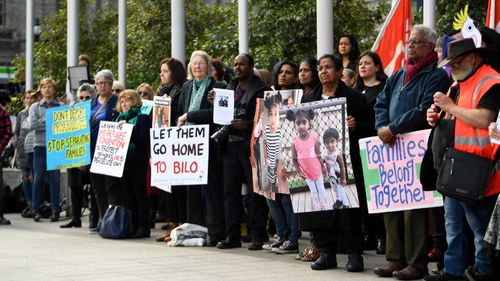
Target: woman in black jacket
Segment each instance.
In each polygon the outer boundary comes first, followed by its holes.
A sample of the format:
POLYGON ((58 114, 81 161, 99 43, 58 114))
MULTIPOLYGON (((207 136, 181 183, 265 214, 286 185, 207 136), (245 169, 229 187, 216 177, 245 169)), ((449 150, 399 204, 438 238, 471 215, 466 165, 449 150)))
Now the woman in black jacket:
MULTIPOLYGON (((206 124, 210 124, 210 135, 216 131, 216 127, 213 123, 213 112, 212 107, 207 97, 209 91, 215 88, 225 88, 224 84, 219 84, 209 75, 210 65, 210 58, 206 52, 202 51, 193 51, 187 68, 189 80, 183 84, 179 98, 177 126, 206 124)), ((208 225, 208 236, 223 235, 223 233, 213 233, 214 228, 224 230, 223 226, 215 226, 210 222, 206 224, 204 218, 205 209, 203 209, 202 192, 206 192, 207 203, 208 213, 212 212, 214 208, 220 209, 222 202, 221 184, 217 180, 221 178, 209 173, 208 178, 208 184, 204 190, 199 186, 191 186, 187 187, 187 218, 186 222, 202 225, 208 225), (221 200, 215 204, 214 200, 221 200)), ((214 141, 210 138, 209 149, 209 171, 222 171, 220 153, 215 153, 214 149, 215 145, 214 141)))
POLYGON ((142 114, 140 110, 142 105, 141 97, 135 90, 126 90, 120 93, 117 105, 117 110, 119 114, 116 121, 123 124, 125 123, 132 124, 133 128, 126 159, 122 180, 122 192, 125 204, 132 212, 132 220, 134 232, 130 238, 146 238, 150 236, 149 222, 148 217, 149 207, 146 192, 146 175, 148 168, 149 154, 150 150, 149 131, 151 127, 151 120, 149 115, 142 114))
MULTIPOLYGON (((361 255, 363 248, 363 241, 361 231, 361 211, 357 208, 327 211, 299 214, 301 230, 311 230, 313 239, 313 245, 321 251, 320 256, 317 261, 311 264, 312 270, 323 270, 337 267, 336 253, 339 251, 337 241, 341 238, 346 252, 349 254, 346 269, 351 272, 356 272, 364 270, 364 263, 361 255)), ((328 54, 322 56, 318 61, 318 73, 321 83, 314 92, 303 96, 301 102, 303 103, 336 98, 347 98, 347 117, 346 124, 349 129, 349 142, 350 154, 354 172, 358 194, 364 192, 363 185, 359 180, 359 174, 362 173, 358 141, 360 137, 358 126, 367 121, 366 112, 366 106, 364 98, 360 93, 346 86, 341 80, 342 70, 342 60, 333 55, 328 54)))

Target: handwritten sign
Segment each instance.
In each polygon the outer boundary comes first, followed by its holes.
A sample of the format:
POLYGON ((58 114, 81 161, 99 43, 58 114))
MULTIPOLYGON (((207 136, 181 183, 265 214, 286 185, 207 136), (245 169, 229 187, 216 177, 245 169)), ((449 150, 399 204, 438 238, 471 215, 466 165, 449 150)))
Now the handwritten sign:
POLYGON ((69 106, 63 106, 46 109, 46 136, 47 158, 47 170, 53 170, 65 168, 84 166, 90 163, 90 128, 89 124, 90 108, 90 101, 76 104, 73 108, 69 106))
POLYGON ((153 128, 150 130, 151 150, 151 185, 156 186, 181 185, 196 185, 207 184, 208 166, 208 157, 209 149, 208 145, 209 129, 209 125, 197 125, 195 126, 190 126, 163 128, 153 128))
POLYGON ((124 167, 130 140, 133 128, 133 124, 123 124, 119 125, 119 123, 106 121, 101 121, 93 159, 90 171, 93 173, 101 174, 116 177, 122 177, 124 167))
POLYGON ((423 130, 410 133, 404 134, 398 136, 395 145, 391 147, 381 142, 378 137, 367 138, 359 140, 360 148, 369 213, 379 213, 423 208, 443 206, 443 201, 441 195, 435 191, 424 192, 419 179, 420 169, 422 159, 427 147, 427 139, 431 130, 423 130))

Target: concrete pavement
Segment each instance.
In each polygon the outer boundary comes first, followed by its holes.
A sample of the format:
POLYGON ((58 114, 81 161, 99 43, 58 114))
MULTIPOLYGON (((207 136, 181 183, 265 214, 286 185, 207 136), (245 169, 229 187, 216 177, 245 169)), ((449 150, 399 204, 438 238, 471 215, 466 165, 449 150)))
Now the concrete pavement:
MULTIPOLYGON (((103 239, 97 235, 89 235, 87 223, 82 228, 60 229, 59 225, 65 222, 50 223, 47 219, 38 224, 29 219, 21 218, 20 214, 9 214, 5 216, 13 222, 11 226, 0 226, 0 280, 49 280, 53 281, 80 280, 239 280, 338 280, 360 281, 364 280, 393 280, 377 278, 372 271, 374 267, 385 264, 385 258, 370 251, 364 254, 365 271, 360 273, 348 273, 344 267, 347 260, 346 255, 338 255, 339 269, 312 272, 309 263, 294 260, 294 255, 279 255, 265 251, 250 251, 245 248, 226 250, 205 247, 199 248, 167 247, 165 243, 155 242, 153 237, 163 232, 156 227, 150 239, 124 240, 113 240, 103 239)), ((303 239, 299 242, 302 249, 308 245, 307 239, 303 239)))

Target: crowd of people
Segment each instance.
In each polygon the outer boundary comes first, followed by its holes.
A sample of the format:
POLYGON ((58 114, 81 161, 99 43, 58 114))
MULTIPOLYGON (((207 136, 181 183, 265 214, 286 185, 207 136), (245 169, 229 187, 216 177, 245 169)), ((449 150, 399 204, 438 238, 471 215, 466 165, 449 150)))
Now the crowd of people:
MULTIPOLYGON (((403 280, 498 280, 500 240, 500 203, 496 200, 500 189, 500 166, 497 162, 490 177, 484 200, 477 206, 445 195, 443 207, 369 214, 358 140, 376 136, 386 145, 393 146, 399 135, 433 127, 437 135, 441 129, 439 119, 450 118, 455 120, 455 131, 448 137, 454 141, 454 148, 490 159, 499 153, 499 145, 491 143, 489 138, 499 138, 495 123, 500 107, 499 34, 486 28, 482 29, 482 46, 478 49, 471 38, 463 38, 460 33, 438 37, 435 31, 422 25, 412 27, 408 42, 408 59, 405 65, 387 78, 379 54, 369 51, 361 52, 356 39, 350 35, 340 36, 335 54, 324 54, 318 59, 306 58, 298 63, 288 60, 279 61, 271 72, 263 69, 257 70, 252 56, 243 52, 234 57, 233 80, 225 81, 226 66, 219 60, 214 60, 204 51, 194 51, 185 69, 183 63, 173 58, 162 59, 159 65, 160 81, 157 91, 145 82, 135 90, 123 87, 109 70, 101 70, 95 74, 95 85, 83 83, 78 90, 75 103, 91 100, 90 130, 91 154, 95 149, 101 120, 133 124, 133 129, 122 178, 91 173, 88 166, 68 169, 68 185, 71 190, 71 220, 60 228, 82 227, 82 205, 84 194, 90 194, 92 208, 89 223, 90 233, 98 233, 108 205, 125 206, 132 211, 133 231, 129 238, 147 238, 157 222, 167 222, 161 227, 166 232, 155 240, 168 243, 172 229, 186 222, 204 226, 209 230, 206 246, 227 249, 240 247, 247 241, 249 250, 267 250, 280 254, 296 254, 295 260, 310 262, 313 271, 337 268, 337 252, 349 255, 345 269, 350 272, 364 271, 363 250, 372 250, 385 255, 388 263, 374 269, 375 275, 403 280), (348 205, 339 194, 339 202, 318 201, 318 212, 293 213, 291 195, 278 193, 273 200, 255 193, 252 187, 251 139, 255 129, 254 119, 257 99, 263 98, 264 91, 303 89, 302 103, 341 98, 347 99, 346 127, 349 131, 349 150, 360 207, 322 211, 322 203, 348 205), (170 193, 151 186, 149 163, 151 116, 141 113, 142 100, 152 100, 154 96, 171 98, 170 126, 209 125, 211 135, 221 128, 213 122, 214 88, 226 88, 234 91, 235 116, 223 141, 209 139, 208 183, 204 185, 172 186, 170 193), (310 232, 310 243, 299 253, 299 239, 303 231, 310 232), (439 270, 429 275, 428 262, 441 261, 439 270)), ((60 170, 46 171, 45 110, 62 105, 56 96, 56 82, 50 78, 40 80, 37 91, 27 91, 24 97, 25 109, 18 113, 14 131, 5 108, 0 106, 0 152, 4 149, 12 136, 17 152, 16 165, 22 172, 22 189, 28 205, 21 215, 40 223, 47 218, 41 213, 41 205, 47 196, 50 200, 50 222, 60 220, 60 170)), ((328 151, 323 158, 332 159, 325 168, 343 158, 335 152, 339 136, 335 130, 320 136, 308 132, 308 113, 300 110, 287 117, 294 122, 298 135, 293 144, 294 156, 301 155, 304 146, 315 146, 318 155, 321 141, 328 151)), ((271 125, 261 132, 267 141, 267 150, 272 159, 273 139, 278 132, 271 125)), ((0 188, 0 224, 11 224, 3 215, 2 202, 3 188, 0 188)), ((431 142, 434 153, 447 149, 431 142)), ((80 56, 80 65, 91 64, 88 57, 80 56)), ((345 186, 346 174, 336 179, 331 179, 345 186)), ((315 183, 316 175, 304 174, 305 179, 315 183)), ((278 113, 269 103, 269 114, 278 113)), ((299 157, 295 164, 301 166, 299 157)))

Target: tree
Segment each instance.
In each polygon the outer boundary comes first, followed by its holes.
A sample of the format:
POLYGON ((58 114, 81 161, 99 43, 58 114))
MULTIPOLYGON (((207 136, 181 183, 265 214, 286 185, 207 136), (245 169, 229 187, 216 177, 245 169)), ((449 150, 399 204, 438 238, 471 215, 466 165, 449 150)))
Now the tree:
MULTIPOLYGON (((316 0, 296 0, 292 1, 272 0, 250 0, 249 5, 250 53, 255 57, 257 66, 271 69, 276 62, 281 59, 300 60, 308 56, 315 56, 316 44, 316 0)), ((171 54, 170 31, 171 22, 170 9, 170 1, 159 0, 139 1, 128 0, 127 66, 127 86, 132 88, 143 82, 150 82, 155 88, 158 84, 159 60, 171 54)), ((206 4, 201 0, 186 1, 186 51, 187 57, 194 50, 205 50, 214 57, 219 57, 227 63, 231 64, 234 57, 238 52, 237 1, 233 0, 228 5, 214 4, 206 4)), ((93 70, 109 69, 116 73, 117 65, 118 14, 116 10, 106 5, 96 11, 92 8, 93 0, 80 0, 80 52, 91 56, 93 70)), ((52 77, 60 82, 59 89, 63 90, 66 77, 66 1, 61 1, 61 9, 54 15, 45 18, 42 24, 42 41, 35 43, 35 76, 40 77, 52 77)), ((363 49, 369 48, 376 37, 376 28, 384 19, 388 9, 385 1, 373 9, 368 8, 365 0, 337 0, 334 7, 334 35, 347 33, 352 34, 360 40, 363 49)), ((21 64, 23 60, 19 58, 15 61, 19 68, 24 68, 21 64)))

